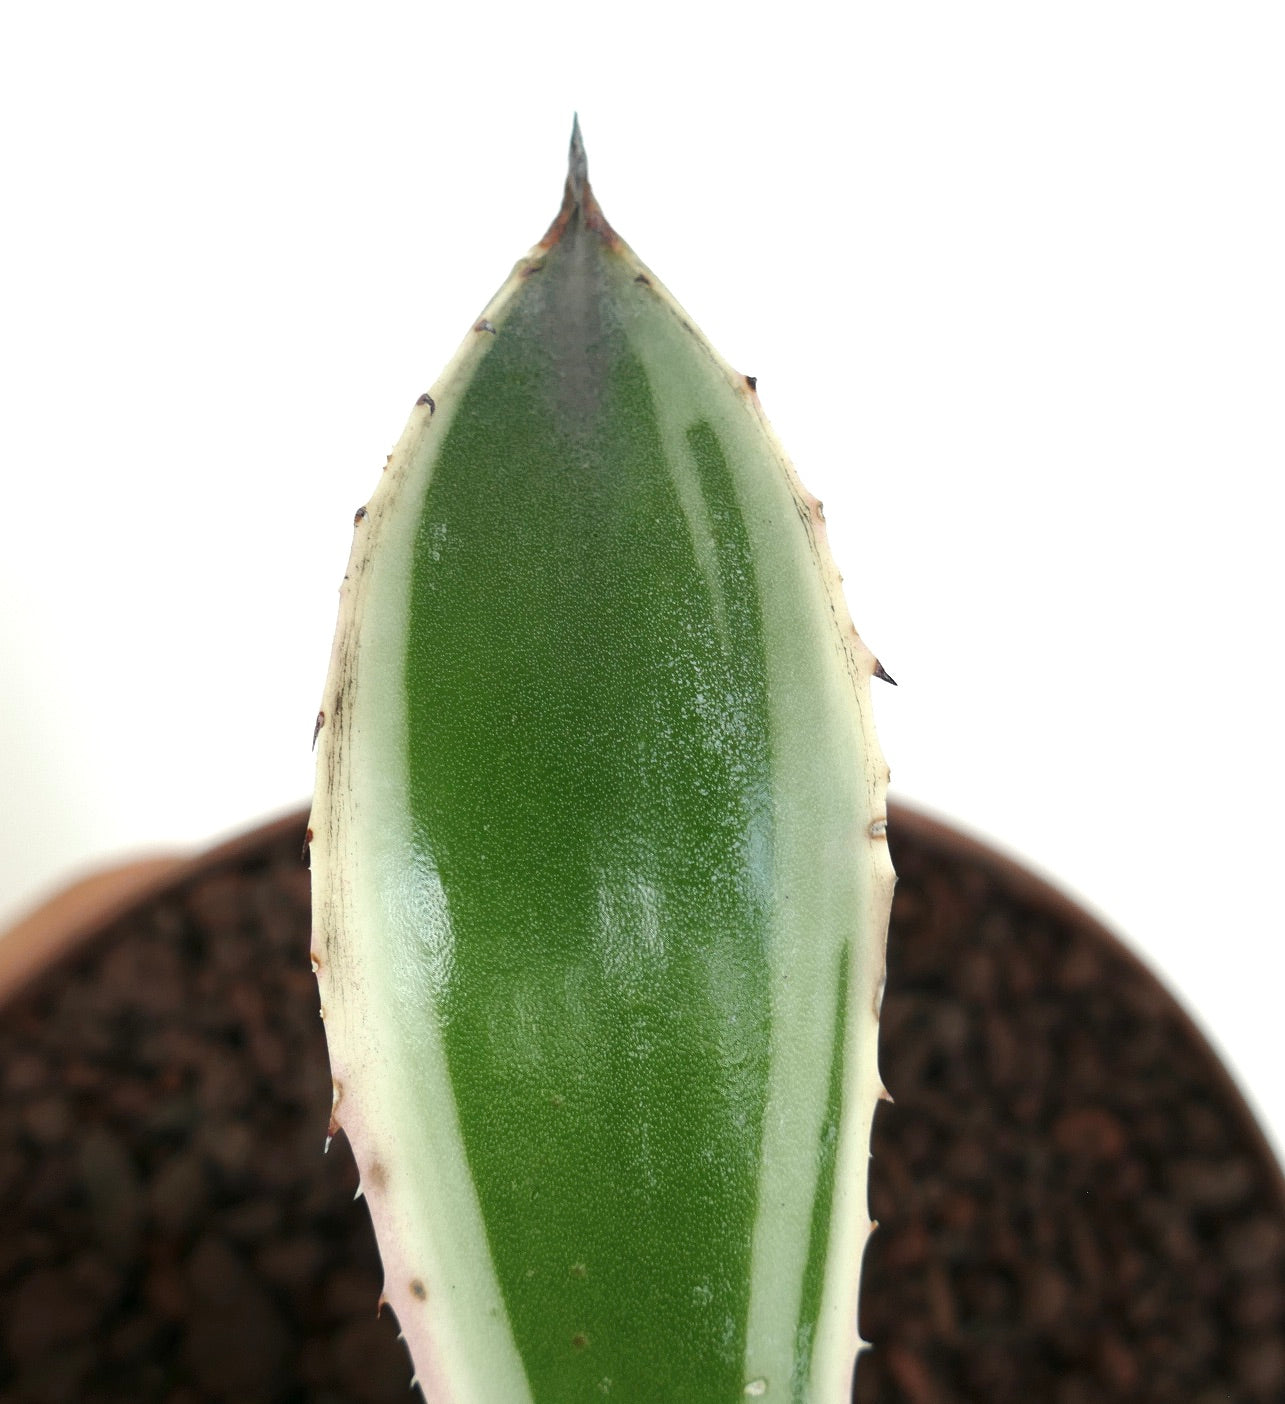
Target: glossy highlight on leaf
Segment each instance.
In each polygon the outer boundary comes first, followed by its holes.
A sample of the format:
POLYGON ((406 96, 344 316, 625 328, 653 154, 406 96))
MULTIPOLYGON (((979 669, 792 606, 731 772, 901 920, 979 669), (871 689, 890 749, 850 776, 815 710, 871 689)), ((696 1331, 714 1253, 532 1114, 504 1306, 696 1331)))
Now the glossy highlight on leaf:
POLYGON ((846 1399, 856 1347, 856 1281, 866 1234, 865 1161, 876 1093, 875 1039, 892 877, 884 839, 886 770, 870 725, 868 684, 878 665, 849 624, 816 502, 804 493, 764 421, 753 386, 728 368, 605 220, 590 189, 577 128, 561 212, 486 309, 441 380, 421 399, 356 530, 324 705, 313 820, 314 950, 336 1088, 335 1118, 353 1142, 396 1310, 427 1399, 475 1404, 846 1399))

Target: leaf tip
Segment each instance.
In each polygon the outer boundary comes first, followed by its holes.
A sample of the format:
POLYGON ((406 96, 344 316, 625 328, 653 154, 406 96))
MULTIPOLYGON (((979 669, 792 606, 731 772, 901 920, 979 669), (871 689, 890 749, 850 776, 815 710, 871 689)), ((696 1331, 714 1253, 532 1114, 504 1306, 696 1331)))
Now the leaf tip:
POLYGON ((603 214, 591 187, 588 177, 587 158, 577 112, 574 116, 569 148, 567 173, 562 204, 558 214, 538 246, 547 249, 559 243, 570 226, 576 223, 599 234, 606 244, 613 247, 619 243, 619 238, 603 214))
POLYGON ((587 158, 577 112, 573 116, 573 123, 569 146, 567 181, 568 190, 573 193, 578 203, 588 186, 587 158))

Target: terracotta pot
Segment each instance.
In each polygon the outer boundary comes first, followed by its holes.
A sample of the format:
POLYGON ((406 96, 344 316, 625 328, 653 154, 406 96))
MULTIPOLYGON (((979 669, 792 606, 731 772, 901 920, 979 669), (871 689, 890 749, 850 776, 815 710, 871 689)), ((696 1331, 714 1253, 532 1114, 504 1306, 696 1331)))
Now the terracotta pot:
MULTIPOLYGON (((1073 902, 988 848, 914 812, 895 808, 889 833, 899 871, 883 1026, 884 1077, 897 1101, 876 1118, 871 1198, 881 1225, 868 1250, 861 1325, 875 1346, 858 1368, 855 1399, 904 1404, 1273 1400, 1285 1399, 1285 1182, 1242 1098, 1194 1026, 1145 968, 1073 902)), ((134 871, 37 914, 0 945, 0 1401, 30 1401, 405 1401, 409 1367, 391 1319, 373 1314, 381 1275, 344 1140, 322 1156, 330 1087, 308 953, 308 884, 300 859, 304 816, 296 814, 193 861, 134 871)))

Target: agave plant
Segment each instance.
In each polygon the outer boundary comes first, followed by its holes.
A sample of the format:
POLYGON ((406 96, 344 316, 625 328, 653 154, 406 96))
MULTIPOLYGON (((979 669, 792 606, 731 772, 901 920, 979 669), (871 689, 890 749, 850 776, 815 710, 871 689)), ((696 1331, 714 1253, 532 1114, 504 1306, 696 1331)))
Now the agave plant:
POLYGON ((333 1072, 333 1122, 351 1139, 385 1267, 384 1299, 396 1311, 423 1392, 431 1404, 572 1404, 576 1401, 838 1401, 848 1396, 857 1347, 857 1277, 869 1226, 865 1194, 870 1123, 877 1095, 876 1034, 893 875, 886 847, 886 769, 871 726, 869 678, 883 671, 850 624, 817 502, 805 492, 765 421, 752 379, 731 371, 605 219, 591 189, 577 129, 561 209, 543 239, 516 266, 438 382, 419 401, 357 526, 318 730, 318 786, 310 825, 316 968, 333 1072))

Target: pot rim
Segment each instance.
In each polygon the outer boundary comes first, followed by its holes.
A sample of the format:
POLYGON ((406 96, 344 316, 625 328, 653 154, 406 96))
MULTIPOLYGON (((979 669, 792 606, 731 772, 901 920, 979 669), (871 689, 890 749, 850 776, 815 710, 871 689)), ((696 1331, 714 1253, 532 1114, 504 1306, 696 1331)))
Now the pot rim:
POLYGON ((22 993, 35 980, 73 958, 129 911, 169 893, 194 877, 233 865, 261 847, 306 824, 306 811, 295 809, 239 832, 218 843, 187 854, 168 852, 106 865, 68 883, 0 933, 0 1008, 22 993))
POLYGON ((1164 979, 1121 933, 1069 891, 1031 867, 1029 861, 921 806, 891 805, 889 830, 893 837, 895 863, 895 835, 898 830, 908 832, 922 851, 944 853, 982 870, 1004 887, 1009 896, 1079 930, 1159 988, 1167 1002, 1170 1020, 1211 1071, 1210 1081, 1221 1102, 1240 1123, 1246 1142, 1268 1175, 1270 1194, 1279 1205, 1285 1206, 1285 1167, 1257 1112, 1213 1039, 1164 979))

